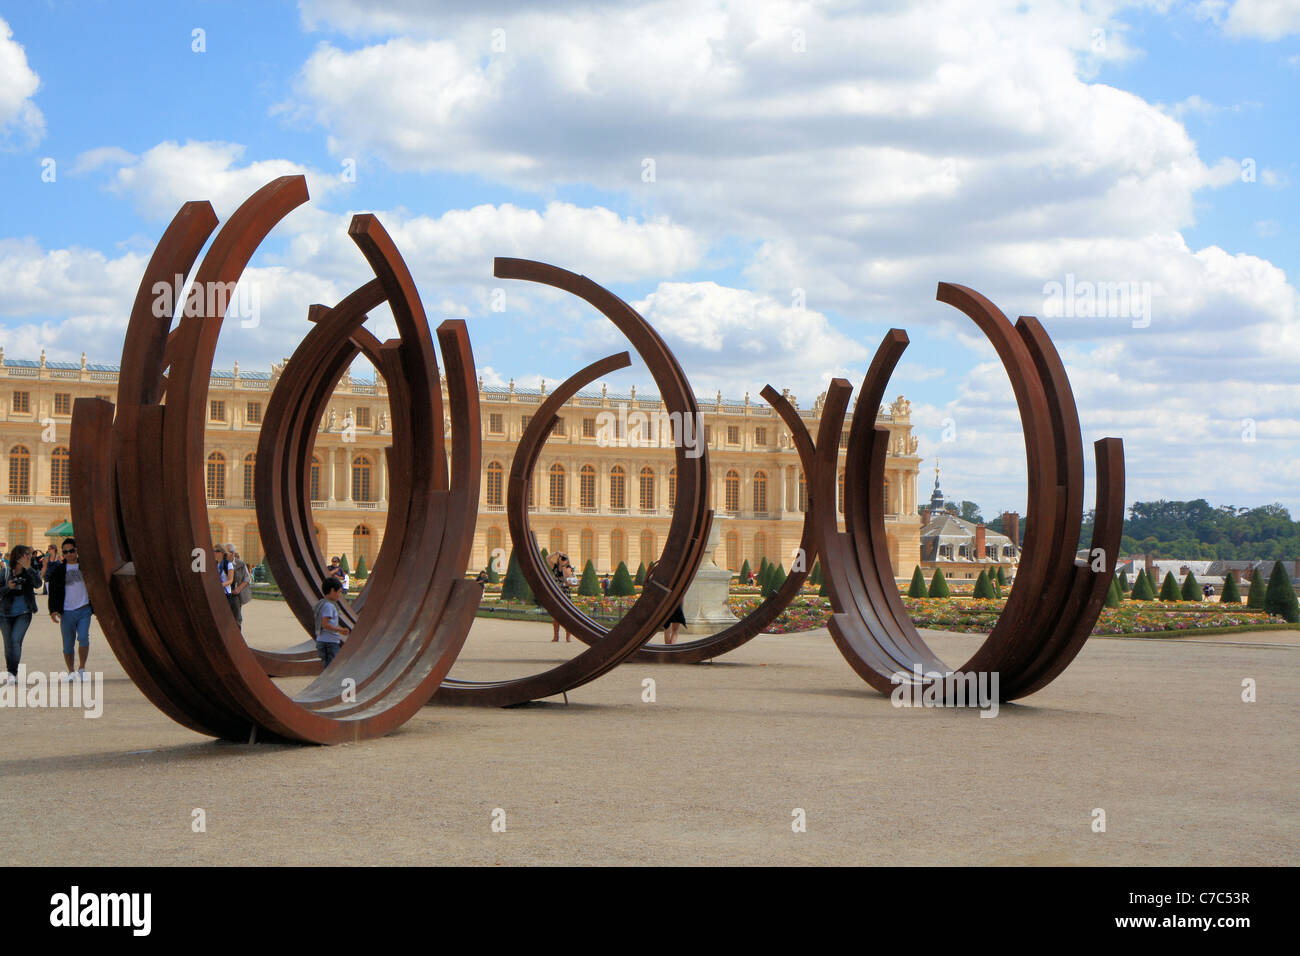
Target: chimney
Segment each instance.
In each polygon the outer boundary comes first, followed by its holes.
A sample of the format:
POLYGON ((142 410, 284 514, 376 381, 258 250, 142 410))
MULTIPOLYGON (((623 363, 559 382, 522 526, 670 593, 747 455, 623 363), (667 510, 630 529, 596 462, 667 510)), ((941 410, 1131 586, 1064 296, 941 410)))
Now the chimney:
POLYGON ((1003 532, 1010 540, 1012 545, 1018 549, 1020 545, 1019 526, 1019 515, 1015 512, 1005 512, 1002 514, 1003 526, 1003 532))
POLYGON ((1153 559, 1150 553, 1146 553, 1144 556, 1145 569, 1148 577, 1150 580, 1155 572, 1155 567, 1153 559))
POLYGON ((973 558, 976 560, 983 560, 986 556, 986 529, 984 524, 981 523, 976 525, 974 543, 974 553, 973 558))
POLYGON ((923 528, 929 523, 930 517, 930 508, 922 508, 920 511, 920 517, 921 527, 923 528))

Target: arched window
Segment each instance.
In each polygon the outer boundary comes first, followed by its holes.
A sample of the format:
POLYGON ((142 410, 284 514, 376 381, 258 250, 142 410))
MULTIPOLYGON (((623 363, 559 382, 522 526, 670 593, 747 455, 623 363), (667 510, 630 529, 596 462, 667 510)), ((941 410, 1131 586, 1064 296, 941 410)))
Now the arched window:
POLYGON ((586 464, 581 467, 580 474, 580 507, 585 511, 594 511, 596 507, 596 470, 592 465, 586 464))
POLYGON ((765 533, 756 533, 753 539, 753 547, 754 553, 753 558, 755 564, 760 563, 767 555, 767 546, 765 533))
POLYGON ((67 447, 61 446, 54 449, 51 456, 51 496, 70 497, 70 455, 67 447))
POLYGON ((488 507, 499 508, 503 506, 503 465, 497 461, 493 461, 488 464, 486 471, 486 503, 488 507))
POLYGON ((371 529, 366 524, 359 524, 353 530, 353 548, 358 564, 364 556, 367 567, 374 563, 372 549, 373 537, 371 529))
POLYGON ((321 464, 318 456, 313 455, 310 467, 309 481, 310 501, 321 501, 321 464))
POLYGON ((619 563, 626 562, 626 538, 623 531, 616 529, 610 533, 610 571, 615 570, 619 563))
POLYGON ((500 528, 492 527, 486 531, 486 563, 492 561, 496 557, 496 564, 494 568, 498 574, 504 574, 506 569, 505 564, 509 557, 496 554, 503 549, 503 534, 500 528))
POLYGON ((640 560, 648 565, 649 563, 657 558, 657 552, 655 546, 655 534, 651 529, 646 529, 641 532, 639 545, 640 549, 640 560))
POLYGON ((553 554, 566 551, 566 536, 564 530, 560 528, 554 528, 550 531, 549 540, 549 553, 553 554))
POLYGON ((262 552, 259 532, 256 523, 249 522, 245 525, 243 547, 241 557, 250 568, 255 565, 260 563, 262 559, 262 552))
POLYGON ((255 474, 255 465, 256 455, 251 453, 244 458, 243 467, 244 499, 253 499, 255 496, 254 490, 255 474))
POLYGON ((611 510, 626 510, 626 472, 622 466, 614 466, 610 473, 610 496, 609 503, 611 510))
POLYGON ((7 547, 10 549, 18 545, 30 545, 29 536, 29 527, 26 521, 19 519, 11 519, 8 524, 7 538, 8 540, 7 547))
POLYGON ((738 571, 741 565, 740 550, 740 539, 738 533, 734 531, 729 531, 726 536, 725 542, 726 546, 726 566, 733 571, 738 571))
POLYGON ((668 478, 668 506, 670 510, 675 506, 675 502, 677 483, 676 469, 673 467, 669 469, 668 478))
POLYGON ((845 476, 845 471, 841 470, 838 477, 838 511, 842 514, 844 510, 845 476))
POLYGON ((31 456, 29 450, 24 446, 19 445, 11 448, 9 464, 9 495, 30 495, 31 456))
POLYGON ((595 556, 595 544, 594 531, 589 528, 585 528, 580 533, 580 560, 582 568, 585 569, 586 565, 589 561, 594 563, 595 556))
POLYGON ((372 464, 369 458, 363 455, 356 455, 352 461, 352 497, 354 501, 363 502, 368 502, 372 501, 371 494, 372 464))
POLYGON ((733 469, 728 471, 725 476, 724 481, 725 511, 734 513, 739 511, 739 494, 740 480, 738 472, 733 469))
POLYGON ((218 522, 210 523, 210 532, 214 545, 223 545, 226 541, 224 526, 218 522))
POLYGON ((767 478, 766 473, 762 471, 755 472, 753 480, 753 510, 758 513, 765 513, 767 510, 767 478))
POLYGON ((802 513, 806 513, 808 509, 808 503, 807 484, 805 476, 801 468, 799 472, 798 483, 798 510, 802 513))
POLYGON ((564 509, 567 503, 565 481, 566 475, 564 467, 557 462, 550 467, 549 504, 551 509, 564 509))
POLYGON ((226 460, 223 454, 219 452, 213 452, 207 456, 206 469, 206 495, 209 500, 223 500, 226 496, 226 484, 225 480, 226 460))
POLYGON ((647 466, 641 469, 639 477, 639 506, 642 511, 653 511, 655 507, 655 474, 653 469, 647 466))

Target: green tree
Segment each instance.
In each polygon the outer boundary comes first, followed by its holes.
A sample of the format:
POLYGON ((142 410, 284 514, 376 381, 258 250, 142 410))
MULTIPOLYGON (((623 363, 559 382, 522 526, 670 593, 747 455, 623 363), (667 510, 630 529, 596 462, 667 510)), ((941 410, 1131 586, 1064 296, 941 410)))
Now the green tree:
POLYGON ((1189 601, 1201 601, 1203 596, 1199 585, 1190 569, 1189 569, 1181 589, 1181 594, 1182 600, 1189 601))
POLYGON ((776 566, 770 569, 768 577, 768 586, 764 596, 770 596, 778 591, 788 577, 781 564, 777 564, 776 566))
POLYGON ((980 573, 975 582, 973 592, 973 598, 978 599, 991 600, 997 597, 996 592, 985 569, 981 569, 980 573))
POLYGON ((366 565, 364 553, 358 558, 357 567, 355 573, 355 577, 359 579, 364 579, 368 577, 369 571, 366 565))
POLYGON ((343 573, 350 576, 352 572, 349 565, 348 556, 344 552, 340 557, 340 567, 343 573))
POLYGON ((535 603, 535 598, 519 566, 513 548, 509 556, 507 569, 501 592, 501 600, 525 603, 535 603))
POLYGON ((765 570, 770 566, 770 564, 765 556, 763 556, 760 561, 759 571, 759 575, 762 575, 765 570))
POLYGON ((1160 591, 1160 600, 1168 602, 1178 602, 1181 598, 1181 592, 1173 575, 1172 572, 1167 572, 1160 591))
POLYGON ((1118 580, 1112 578, 1105 602, 1106 607, 1116 608, 1120 606, 1121 595, 1118 580))
POLYGON ((581 576, 577 593, 582 596, 598 597, 602 595, 599 579, 591 559, 586 562, 581 576))
POLYGON ((809 582, 813 584, 821 584, 822 578, 822 571, 819 559, 815 561, 814 566, 808 578, 809 582))
POLYGON ((908 596, 914 598, 923 598, 927 596, 927 590, 922 570, 918 564, 915 568, 908 591, 908 596))
POLYGON ((1155 594, 1150 577, 1146 574, 1145 569, 1141 569, 1134 584, 1133 590, 1131 595, 1134 600, 1145 601, 1151 601, 1155 600, 1155 594))
POLYGON ((739 580, 742 585, 747 583, 749 575, 751 572, 751 567, 747 559, 744 559, 739 573, 739 580))
POLYGON ((643 561, 639 564, 633 583, 638 586, 643 586, 645 582, 646 570, 646 566, 643 561))
POLYGON ((1247 606, 1252 609, 1263 610, 1265 606, 1265 599, 1266 591, 1261 570, 1257 567, 1253 570, 1247 598, 1247 606))
POLYGON ((1270 575, 1266 591, 1264 607, 1266 613, 1283 617, 1289 623, 1300 623, 1300 601, 1298 601, 1295 589, 1281 561, 1277 560, 1270 575))
POLYGON ((936 568, 929 587, 928 597, 933 598, 949 598, 951 593, 941 568, 936 568))
POLYGON ((996 574, 996 578, 997 584, 1001 587, 1005 587, 1008 583, 1008 579, 1004 568, 999 565, 996 574))
POLYGON ((1131 589, 1126 570, 1121 570, 1118 579, 1121 594, 1129 593, 1131 589))
POLYGON ((611 580, 609 591, 609 596, 629 596, 635 593, 631 576, 625 562, 620 561, 611 580))
POLYGON ((829 589, 824 575, 818 586, 818 593, 819 597, 829 597, 829 589))
POLYGON ((1239 588, 1235 579, 1230 572, 1225 577, 1223 589, 1220 599, 1220 603, 1241 603, 1241 596, 1239 588))
POLYGON ((501 581, 501 577, 496 567, 496 561, 490 557, 486 568, 489 582, 493 584, 499 584, 501 581))

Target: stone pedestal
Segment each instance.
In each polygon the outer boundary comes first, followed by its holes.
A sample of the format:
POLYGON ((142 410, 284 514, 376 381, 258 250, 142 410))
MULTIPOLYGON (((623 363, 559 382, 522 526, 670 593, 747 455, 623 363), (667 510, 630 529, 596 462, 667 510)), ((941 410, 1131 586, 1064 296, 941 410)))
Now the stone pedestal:
POLYGON ((738 618, 730 611, 728 600, 732 572, 718 566, 714 561, 713 557, 721 539, 720 527, 727 519, 714 516, 702 563, 683 598, 683 612, 687 623, 682 638, 691 639, 708 636, 723 630, 736 622, 738 618))

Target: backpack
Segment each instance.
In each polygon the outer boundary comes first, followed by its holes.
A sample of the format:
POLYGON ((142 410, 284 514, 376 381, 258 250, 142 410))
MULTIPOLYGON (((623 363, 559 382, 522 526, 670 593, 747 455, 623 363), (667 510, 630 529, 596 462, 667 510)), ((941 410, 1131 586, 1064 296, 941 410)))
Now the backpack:
POLYGON ((234 575, 234 580, 236 587, 248 581, 248 586, 237 594, 241 606, 246 605, 253 599, 253 591, 252 584, 247 565, 241 559, 236 563, 234 575))

